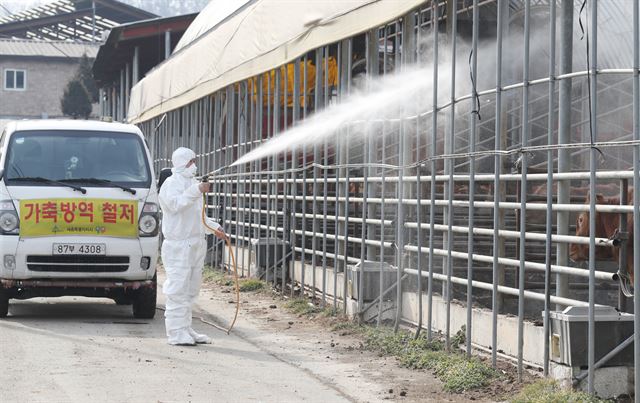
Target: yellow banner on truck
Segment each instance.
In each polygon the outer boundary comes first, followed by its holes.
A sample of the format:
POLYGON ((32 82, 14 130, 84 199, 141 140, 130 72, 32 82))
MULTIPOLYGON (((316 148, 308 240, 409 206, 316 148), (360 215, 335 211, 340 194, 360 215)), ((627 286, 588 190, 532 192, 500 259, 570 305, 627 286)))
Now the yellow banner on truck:
POLYGON ((28 199, 20 201, 20 236, 25 237, 58 236, 67 235, 102 236, 134 238, 138 237, 138 205, 136 200, 92 199, 28 199))

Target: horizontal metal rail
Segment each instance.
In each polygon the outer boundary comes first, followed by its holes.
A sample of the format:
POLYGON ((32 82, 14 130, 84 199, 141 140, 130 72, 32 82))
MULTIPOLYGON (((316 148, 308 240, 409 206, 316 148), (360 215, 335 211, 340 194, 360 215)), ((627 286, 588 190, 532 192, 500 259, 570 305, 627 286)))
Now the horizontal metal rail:
MULTIPOLYGON (((596 179, 606 180, 633 179, 633 170, 620 170, 618 171, 599 171, 596 175, 596 179)), ((295 179, 287 178, 285 179, 248 179, 246 183, 259 184, 283 183, 314 184, 312 179, 295 178, 295 179)), ((555 181, 562 180, 589 180, 589 172, 581 172, 575 172, 553 173, 551 178, 555 181)), ((473 179, 477 182, 493 182, 495 178, 495 174, 476 174, 473 179)), ((526 175, 527 181, 538 181, 543 182, 547 180, 547 174, 535 173, 530 173, 526 175)), ((518 174, 499 174, 499 179, 505 181, 513 181, 517 182, 522 179, 522 175, 518 174)), ((468 182, 470 179, 470 175, 460 174, 454 174, 453 177, 454 182, 468 182)), ((357 177, 349 176, 348 183, 364 183, 365 177, 357 177)), ((348 179, 340 177, 341 178, 327 178, 327 183, 345 183, 348 179)), ((435 176, 435 182, 447 182, 450 176, 439 174, 435 176)), ((385 176, 384 179, 386 183, 398 183, 398 176, 385 176)), ((432 180, 429 172, 420 177, 421 182, 427 184, 432 180)), ((416 176, 402 176, 404 182, 416 182, 419 178, 416 176)), ((367 182, 381 182, 383 177, 377 176, 366 177, 367 182)), ((287 175, 291 172, 283 171, 276 171, 271 174, 278 175, 278 174, 287 175)), ((235 173, 227 176, 236 177, 235 173)), ((400 169, 399 165, 393 167, 400 169)))
MULTIPOLYGON (((589 237, 585 236, 555 235, 551 235, 552 242, 559 243, 571 243, 589 245, 589 237)), ((544 233, 525 232, 525 239, 535 241, 546 242, 548 236, 544 233)), ((504 230, 498 230, 498 236, 505 238, 518 239, 521 233, 520 231, 504 230)), ((473 227, 472 233, 478 235, 494 236, 494 229, 482 228, 473 227)), ((405 227, 407 228, 428 230, 430 227, 430 223, 422 223, 418 226, 417 222, 405 222, 405 227)), ((595 238, 596 242, 596 246, 605 246, 609 247, 614 246, 614 240, 605 238, 595 238)), ((456 226, 452 226, 451 230, 456 233, 461 233, 468 234, 470 229, 468 227, 456 226)), ((438 224, 434 224, 434 229, 446 232, 450 229, 447 225, 438 224)))
MULTIPOLYGON (((552 303, 568 306, 577 306, 588 307, 588 302, 581 301, 568 298, 554 296, 550 296, 552 303)), ((515 296, 519 295, 519 289, 501 285, 497 285, 497 291, 500 293, 515 296)), ((489 291, 493 290, 494 286, 493 284, 474 280, 472 280, 472 287, 489 291)), ((544 301, 545 295, 541 293, 525 290, 523 297, 539 301, 544 301)), ((414 275, 422 275, 422 277, 429 277, 429 273, 425 271, 420 272, 414 269, 406 268, 405 267, 404 272, 414 275)), ((468 285, 468 279, 451 276, 450 279, 453 284, 468 285)), ((431 274, 435 280, 446 282, 448 278, 447 276, 440 273, 431 273, 431 274)), ((603 305, 596 304, 596 306, 601 306, 603 305)))
MULTIPOLYGON (((578 276, 583 277, 589 277, 589 270, 566 266, 551 265, 551 272, 578 276)), ((449 253, 452 257, 466 261, 469 257, 469 252, 448 251, 448 250, 433 248, 433 255, 447 257, 449 253)), ((596 271, 596 279, 608 281, 617 281, 619 276, 615 273, 600 271, 596 271)), ((520 267, 520 260, 501 257, 498 257, 498 263, 505 266, 520 267)), ((492 264, 494 257, 489 255, 472 254, 472 261, 492 264)), ((546 265, 543 263, 538 263, 527 261, 524 262, 526 269, 531 269, 542 272, 546 271, 546 265)), ((429 254, 430 247, 419 247, 412 245, 405 245, 405 251, 420 252, 424 254, 429 254)))
MULTIPOLYGON (((633 213, 633 205, 627 205, 596 204, 596 212, 609 213, 633 213)), ((554 203, 552 206, 552 211, 576 212, 589 212, 589 204, 562 204, 554 203)), ((251 197, 269 200, 294 200, 298 201, 305 200, 303 196, 269 195, 261 195, 257 196, 253 195, 251 197)), ((361 197, 341 197, 327 196, 326 201, 338 202, 363 203, 365 199, 361 197)), ((449 205, 449 201, 445 199, 438 199, 434 201, 428 200, 420 200, 420 206, 430 206, 432 205, 446 207, 449 205)), ((547 211, 547 203, 526 203, 524 208, 528 211, 547 211)), ((499 202, 498 209, 515 210, 521 210, 521 204, 514 202, 499 202)), ((496 202, 486 201, 476 201, 472 204, 477 208, 494 208, 496 202)), ((455 207, 468 207, 471 202, 464 200, 453 200, 451 204, 455 207)), ((382 204, 383 198, 367 197, 365 202, 375 204, 382 204)), ((404 205, 417 205, 419 200, 408 198, 402 200, 404 205)), ((243 198, 244 197, 250 197, 235 193, 221 193, 217 195, 223 196, 243 198)), ((398 204, 398 198, 384 198, 384 204, 398 204)), ((313 201, 307 197, 306 201, 313 201)))

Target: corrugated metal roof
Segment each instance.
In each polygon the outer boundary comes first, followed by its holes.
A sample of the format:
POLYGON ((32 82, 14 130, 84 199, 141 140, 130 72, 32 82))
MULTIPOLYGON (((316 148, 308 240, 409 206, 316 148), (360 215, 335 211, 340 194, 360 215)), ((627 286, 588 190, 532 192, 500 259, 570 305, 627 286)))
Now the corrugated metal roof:
POLYGON ((86 43, 88 42, 79 43, 60 41, 27 40, 9 39, 0 39, 0 56, 48 57, 76 58, 80 58, 85 54, 90 58, 95 58, 101 43, 86 43))

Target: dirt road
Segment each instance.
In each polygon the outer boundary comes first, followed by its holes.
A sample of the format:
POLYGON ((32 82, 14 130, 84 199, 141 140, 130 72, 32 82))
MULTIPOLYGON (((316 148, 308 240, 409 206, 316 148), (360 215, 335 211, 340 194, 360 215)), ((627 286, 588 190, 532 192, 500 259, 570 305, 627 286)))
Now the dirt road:
MULTIPOLYGON (((37 299, 26 301, 12 301, 10 316, 0 321, 0 402, 297 402, 456 401, 468 401, 465 397, 442 392, 441 384, 431 374, 399 368, 393 359, 381 357, 358 348, 356 339, 341 338, 329 331, 278 308, 269 296, 244 294, 240 319, 230 336, 198 320, 194 320, 195 329, 213 337, 213 344, 194 347, 174 347, 166 344, 162 311, 151 321, 131 319, 130 306, 116 306, 112 301, 80 298, 37 299)), ((195 315, 211 322, 223 323, 232 317, 234 305, 230 303, 232 295, 216 286, 201 293, 195 315)))
POLYGON ((215 337, 212 345, 193 347, 174 347, 166 345, 161 311, 154 321, 131 320, 130 307, 117 306, 107 301, 66 298, 65 299, 33 300, 13 304, 11 310, 12 316, 0 322, 0 359, 3 369, 0 373, 0 402, 66 402, 111 401, 115 402, 224 401, 350 401, 339 392, 299 369, 280 360, 236 336, 227 336, 197 324, 196 328, 215 337))

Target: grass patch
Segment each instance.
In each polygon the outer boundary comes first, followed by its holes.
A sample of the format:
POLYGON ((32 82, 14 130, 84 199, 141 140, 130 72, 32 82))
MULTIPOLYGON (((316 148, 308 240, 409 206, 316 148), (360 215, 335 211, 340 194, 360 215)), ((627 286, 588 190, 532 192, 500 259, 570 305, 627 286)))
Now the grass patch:
POLYGON ((298 315, 302 316, 306 316, 321 313, 322 309, 310 303, 306 299, 302 298, 298 298, 288 301, 285 305, 285 307, 292 312, 298 315))
MULTIPOLYGON (((497 372, 476 357, 468 358, 461 353, 444 351, 444 342, 436 339, 429 341, 423 333, 417 338, 411 333, 404 331, 393 332, 391 328, 376 328, 370 327, 365 330, 365 348, 378 352, 383 355, 393 356, 397 358, 402 366, 413 369, 430 369, 444 384, 444 389, 450 392, 458 393, 487 386, 493 378, 498 376, 497 372)), ((459 343, 462 339, 458 337, 455 343, 459 343)))
POLYGON ((227 277, 223 272, 208 265, 205 265, 203 272, 203 282, 208 283, 215 283, 219 285, 228 286, 233 285, 233 280, 227 277))
POLYGON ((335 332, 339 332, 349 334, 355 334, 359 333, 364 332, 366 328, 356 323, 348 320, 341 321, 331 324, 331 330, 335 332))
POLYGON ((594 403, 607 402, 607 400, 603 400, 584 392, 578 392, 561 388, 555 380, 543 379, 528 385, 524 387, 522 391, 511 400, 512 403, 574 403, 594 403))
POLYGON ((342 316, 342 313, 340 312, 332 306, 328 305, 327 305, 320 311, 320 316, 327 318, 338 318, 342 316))
POLYGON ((265 288, 265 283, 262 281, 257 279, 251 278, 247 279, 240 280, 239 287, 240 292, 249 292, 254 291, 261 290, 265 288))
POLYGON ((457 353, 449 354, 439 351, 434 370, 435 374, 444 382, 444 389, 451 392, 458 393, 487 386, 491 380, 497 376, 497 372, 476 357, 468 358, 462 354, 457 353))

